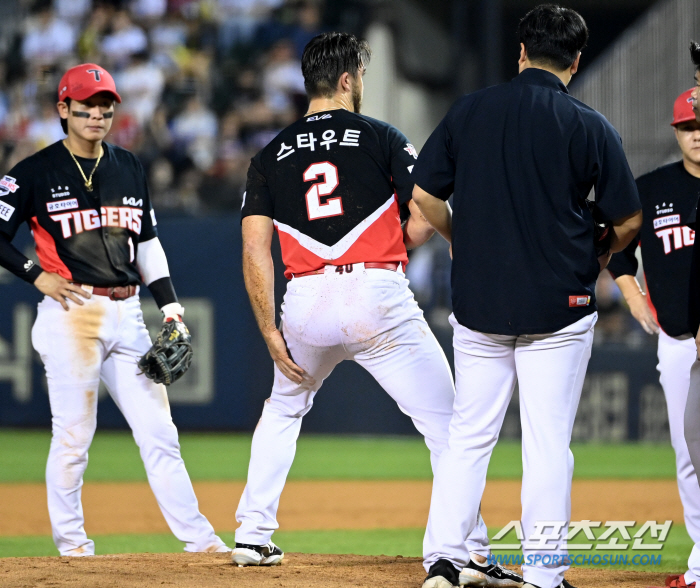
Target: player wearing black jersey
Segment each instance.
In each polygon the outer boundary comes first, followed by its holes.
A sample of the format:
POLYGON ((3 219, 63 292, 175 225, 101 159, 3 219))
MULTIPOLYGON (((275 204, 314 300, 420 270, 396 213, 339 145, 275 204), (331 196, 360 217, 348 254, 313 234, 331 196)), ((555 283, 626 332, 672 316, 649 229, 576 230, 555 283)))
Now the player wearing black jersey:
MULTIPOLYGON (((659 168, 638 178, 636 182, 643 208, 643 221, 641 231, 622 252, 613 255, 608 267, 625 298, 633 315, 648 333, 658 333, 658 370, 668 409, 671 439, 676 456, 677 481, 684 510, 686 529, 695 543, 700 543, 700 489, 684 436, 684 413, 690 382, 690 370, 696 358, 695 346, 688 315, 688 288, 695 232, 687 225, 694 214, 700 192, 700 123, 696 121, 692 106, 691 89, 678 96, 674 105, 672 125, 682 154, 682 160, 659 168), (639 247, 642 254, 647 293, 642 291, 636 279, 638 263, 635 253, 639 247)), ((691 585, 700 579, 700 552, 693 550, 684 579, 685 585, 691 585)))
MULTIPOLYGON (((359 114, 363 86, 362 77, 369 58, 369 47, 349 34, 329 33, 315 37, 304 50, 302 69, 310 101, 308 114, 284 130, 251 161, 242 213, 243 271, 253 310, 275 364, 274 384, 253 437, 248 479, 237 513, 239 523, 233 559, 238 565, 273 565, 281 562, 283 552, 270 541, 277 524, 277 507, 293 458, 303 416, 308 412, 323 381, 341 360, 355 360, 373 375, 425 437, 434 467, 446 443, 454 396, 452 377, 445 357, 408 288, 402 269, 407 262, 406 247, 418 246, 434 234, 411 200, 413 182, 410 175, 418 153, 403 134, 390 125, 359 114), (278 331, 274 313, 273 269, 270 248, 274 228, 278 231, 288 282, 278 331)), ((498 566, 481 565, 475 560, 465 570, 465 584, 519 586, 522 579, 498 566)), ((483 561, 488 554, 488 539, 482 519, 477 514, 478 523, 467 540, 470 551, 483 561)))
POLYGON ((129 424, 139 447, 152 490, 173 533, 186 544, 185 551, 229 551, 198 508, 196 497, 180 454, 177 432, 171 418, 165 387, 151 381, 138 371, 137 360, 149 350, 151 342, 142 318, 138 293, 141 281, 148 286, 167 321, 180 321, 184 310, 178 302, 169 274, 167 259, 158 238, 144 171, 135 155, 103 141, 111 127, 115 101, 122 102, 110 73, 95 64, 82 64, 67 71, 58 87, 58 111, 67 137, 17 164, 0 182, 0 264, 44 293, 32 332, 33 344, 45 364, 52 415, 52 438, 46 473, 48 504, 54 540, 61 555, 76 556, 94 555, 94 544, 85 534, 81 498, 82 479, 96 426, 97 390, 101 378, 129 424), (21 223, 28 222, 35 239, 39 265, 34 264, 10 243, 21 223))

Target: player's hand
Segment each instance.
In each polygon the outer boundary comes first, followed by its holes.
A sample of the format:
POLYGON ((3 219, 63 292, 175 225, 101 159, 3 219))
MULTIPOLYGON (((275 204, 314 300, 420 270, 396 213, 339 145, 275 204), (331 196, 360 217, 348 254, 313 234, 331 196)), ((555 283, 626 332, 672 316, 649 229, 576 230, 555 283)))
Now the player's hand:
POLYGON ((314 379, 308 374, 301 367, 294 363, 290 356, 288 349, 281 332, 277 328, 275 330, 264 336, 271 356, 276 365, 285 377, 297 384, 300 384, 306 380, 312 385, 315 383, 314 379))
POLYGON ((58 274, 49 272, 43 271, 34 282, 34 285, 44 294, 58 301, 66 311, 70 310, 67 301, 70 300, 79 305, 85 304, 79 297, 87 299, 91 298, 91 294, 75 284, 73 284, 58 274))
POLYGON ((646 293, 638 292, 640 293, 632 297, 627 301, 632 315, 640 324, 645 331, 649 334, 655 334, 659 332, 659 326, 650 309, 647 303, 646 293))

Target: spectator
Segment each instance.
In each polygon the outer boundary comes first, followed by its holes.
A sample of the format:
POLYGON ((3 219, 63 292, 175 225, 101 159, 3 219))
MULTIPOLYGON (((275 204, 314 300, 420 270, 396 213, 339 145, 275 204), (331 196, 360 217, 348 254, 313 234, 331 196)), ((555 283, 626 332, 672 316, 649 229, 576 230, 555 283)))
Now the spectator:
POLYGON ((116 13, 112 19, 112 32, 103 39, 102 46, 102 50, 104 54, 117 68, 122 67, 128 62, 128 58, 134 54, 142 52, 146 50, 148 41, 145 33, 143 29, 132 22, 130 15, 125 11, 121 11, 116 13))
POLYGON ((161 18, 165 15, 167 8, 167 0, 132 0, 130 4, 130 9, 134 17, 139 20, 144 20, 154 22, 161 18))
POLYGON ((294 48, 290 40, 284 39, 276 43, 271 49, 268 55, 268 60, 263 73, 263 89, 267 106, 276 114, 292 113, 295 102, 295 96, 301 96, 306 106, 306 97, 300 61, 295 57, 294 48))
POLYGON ((217 0, 217 14, 219 21, 219 48, 223 55, 228 54, 233 47, 240 44, 249 44, 252 40, 257 28, 268 18, 273 10, 283 4, 283 0, 217 0))
POLYGON ((22 44, 22 57, 34 67, 45 67, 57 65, 61 59, 69 58, 74 49, 76 38, 72 28, 63 21, 55 16, 50 5, 40 5, 36 14, 27 24, 27 32, 22 44))
POLYGON ((322 19, 320 6, 315 2, 305 2, 298 7, 297 14, 297 21, 296 25, 292 31, 290 37, 294 45, 296 56, 300 59, 307 44, 312 38, 323 32, 321 24, 322 19))
POLYGON ((186 155, 190 157, 198 169, 205 170, 214 165, 215 143, 218 128, 218 124, 215 114, 202 103, 199 97, 195 95, 189 99, 184 111, 173 119, 171 130, 175 146, 181 155, 186 155))
POLYGON ((54 0, 53 3, 54 10, 57 17, 70 25, 74 30, 74 34, 77 35, 81 21, 92 11, 92 0, 54 0))
POLYGON ((116 75, 116 82, 123 100, 123 110, 130 113, 135 119, 139 126, 143 127, 153 115, 160 101, 165 83, 165 78, 160 68, 149 61, 148 53, 143 52, 134 54, 129 65, 120 74, 116 75))
POLYGON ((65 134, 61 127, 54 100, 52 97, 47 97, 42 100, 41 107, 40 116, 34 118, 29 124, 27 130, 27 139, 31 141, 37 151, 65 138, 65 134))

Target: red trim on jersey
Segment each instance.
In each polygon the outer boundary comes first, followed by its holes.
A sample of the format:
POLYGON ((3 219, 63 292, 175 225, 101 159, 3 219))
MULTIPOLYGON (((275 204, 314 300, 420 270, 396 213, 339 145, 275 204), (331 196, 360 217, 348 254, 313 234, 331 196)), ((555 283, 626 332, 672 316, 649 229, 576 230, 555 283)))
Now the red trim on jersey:
POLYGON ((72 274, 65 264, 60 258, 57 252, 55 240, 38 222, 37 217, 31 217, 30 224, 36 245, 36 250, 42 269, 47 272, 56 273, 68 280, 72 280, 72 274))
POLYGON ((647 284, 645 273, 644 276, 646 291, 646 297, 648 305, 657 324, 659 324, 657 313, 656 309, 651 299, 650 292, 649 294, 648 282, 647 284))
POLYGON ((316 255, 301 245, 298 240, 286 232, 278 230, 283 260, 286 266, 285 275, 290 280, 293 274, 299 274, 315 270, 327 265, 343 265, 364 262, 400 262, 404 267, 409 262, 403 239, 397 200, 395 199, 389 208, 374 222, 370 225, 341 257, 336 259, 324 259, 316 255))

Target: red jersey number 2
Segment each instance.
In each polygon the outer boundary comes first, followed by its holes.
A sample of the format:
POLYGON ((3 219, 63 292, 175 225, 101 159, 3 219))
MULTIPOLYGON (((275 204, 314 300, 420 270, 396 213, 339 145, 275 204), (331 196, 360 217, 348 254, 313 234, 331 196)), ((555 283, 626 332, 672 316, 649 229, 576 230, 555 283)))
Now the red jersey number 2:
POLYGON ((308 216, 309 220, 313 220, 341 215, 344 214, 341 197, 329 198, 322 204, 321 199, 331 195, 339 184, 339 179, 337 167, 329 162, 320 162, 311 165, 306 169, 303 175, 304 182, 314 181, 323 175, 323 181, 313 184, 306 194, 306 200, 308 216))

